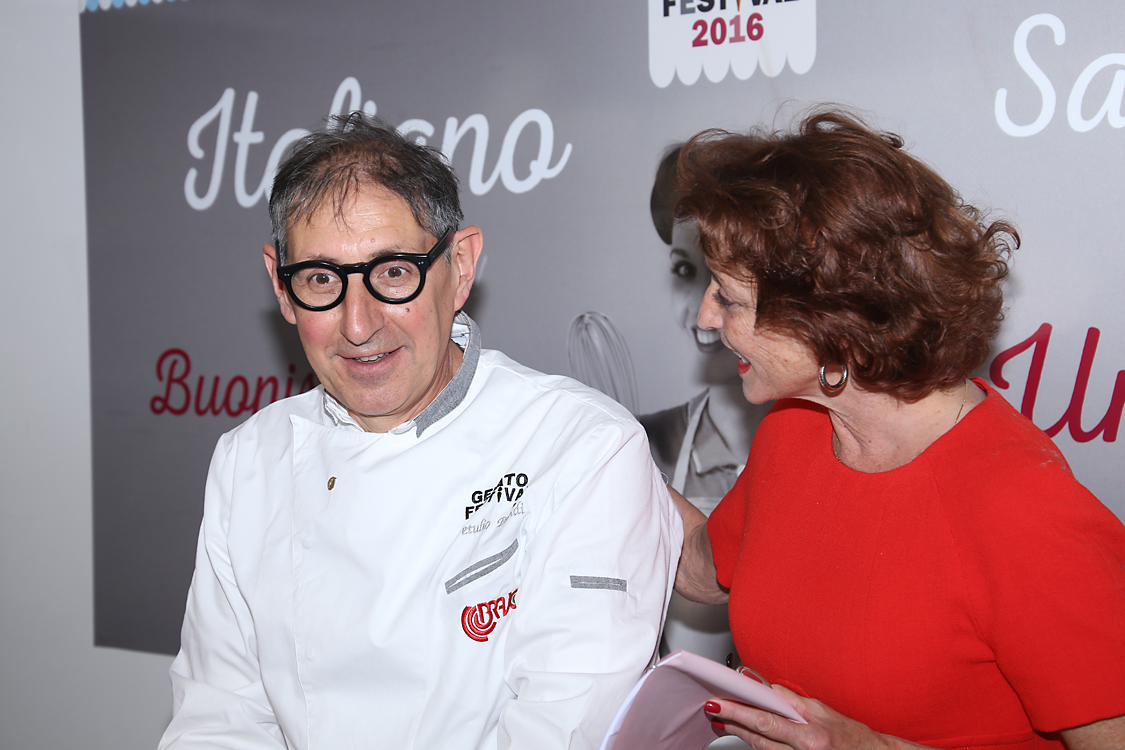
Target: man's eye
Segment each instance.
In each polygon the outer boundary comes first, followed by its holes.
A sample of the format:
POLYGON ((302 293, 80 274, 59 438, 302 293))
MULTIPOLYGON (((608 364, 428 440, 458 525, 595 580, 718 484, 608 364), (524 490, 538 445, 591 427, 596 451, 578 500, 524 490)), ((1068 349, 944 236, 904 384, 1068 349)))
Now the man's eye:
POLYGON ((340 282, 339 278, 335 273, 328 269, 320 268, 310 268, 299 271, 294 277, 294 282, 300 286, 312 289, 321 289, 338 286, 340 282))
POLYGON ((419 281, 419 273, 417 267, 407 262, 392 261, 376 267, 370 281, 377 286, 399 290, 406 289, 417 285, 419 281))
POLYGON ((697 274, 697 269, 695 265, 685 260, 678 260, 673 263, 672 272, 676 277, 683 279, 694 279, 697 274))

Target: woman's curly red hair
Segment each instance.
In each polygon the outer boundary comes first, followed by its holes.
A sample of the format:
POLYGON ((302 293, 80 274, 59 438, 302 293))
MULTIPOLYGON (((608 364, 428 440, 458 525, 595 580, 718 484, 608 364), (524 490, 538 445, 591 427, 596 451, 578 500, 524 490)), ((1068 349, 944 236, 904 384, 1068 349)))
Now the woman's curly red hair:
POLYGON ((937 173, 904 151, 899 136, 874 132, 854 117, 837 110, 819 109, 803 120, 795 132, 735 134, 716 130, 703 131, 684 145, 678 162, 679 192, 677 219, 698 222, 702 249, 711 267, 757 286, 757 326, 804 340, 822 364, 847 364, 851 377, 864 387, 913 402, 939 389, 956 386, 985 360, 1003 317, 1001 283, 1008 271, 1006 259, 1020 241, 1014 227, 1001 220, 985 225, 982 212, 965 202, 937 173))

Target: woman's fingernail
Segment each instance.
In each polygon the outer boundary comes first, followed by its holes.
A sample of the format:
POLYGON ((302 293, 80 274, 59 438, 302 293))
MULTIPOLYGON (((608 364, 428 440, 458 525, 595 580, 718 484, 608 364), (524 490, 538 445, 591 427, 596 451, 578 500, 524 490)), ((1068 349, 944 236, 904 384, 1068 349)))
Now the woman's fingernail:
POLYGON ((721 722, 713 720, 712 719, 711 724, 713 731, 717 734, 725 734, 726 730, 725 725, 721 722))
POLYGON ((721 706, 713 701, 706 701, 703 707, 706 713, 715 714, 719 714, 721 710, 721 706))

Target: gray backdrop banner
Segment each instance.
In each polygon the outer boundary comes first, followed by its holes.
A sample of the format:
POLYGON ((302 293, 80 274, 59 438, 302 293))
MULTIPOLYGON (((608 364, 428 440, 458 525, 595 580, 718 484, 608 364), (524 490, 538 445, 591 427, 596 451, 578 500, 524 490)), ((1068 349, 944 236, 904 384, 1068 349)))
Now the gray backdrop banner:
MULTIPOLYGON (((877 126, 903 134, 911 151, 936 167, 966 198, 1016 222, 1023 238, 1007 288, 1008 316, 984 376, 1058 442, 1081 480, 1122 516, 1120 418, 1125 401, 1124 261, 1120 227, 1125 75, 1124 6, 1108 0, 1066 5, 1040 2, 938 3, 722 0, 364 3, 347 0, 171 0, 96 5, 81 17, 88 210, 93 419, 96 644, 174 654, 192 570, 207 465, 216 439, 262 406, 315 384, 296 337, 279 315, 260 255, 270 231, 265 206, 274 167, 288 144, 333 112, 365 108, 447 153, 462 180, 466 219, 484 229, 484 264, 468 310, 481 326, 484 344, 539 370, 580 375, 641 414, 680 409, 689 423, 707 405, 721 435, 735 362, 712 357, 713 342, 692 326, 691 264, 655 228, 648 201, 659 161, 669 148, 707 127, 743 130, 759 124, 783 126, 810 104, 827 100, 853 106, 877 126)), ((756 417, 751 410, 737 414, 747 438, 756 417)), ((727 445, 736 456, 746 441, 731 437, 727 445)))

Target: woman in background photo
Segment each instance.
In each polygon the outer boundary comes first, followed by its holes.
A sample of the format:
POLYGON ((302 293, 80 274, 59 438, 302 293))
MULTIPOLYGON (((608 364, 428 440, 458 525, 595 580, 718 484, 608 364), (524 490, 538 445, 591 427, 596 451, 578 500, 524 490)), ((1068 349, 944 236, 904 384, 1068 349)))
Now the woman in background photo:
POLYGON ((731 626, 741 660, 780 692, 809 723, 802 725, 730 700, 709 700, 704 709, 717 725, 757 748, 881 748, 920 746, 1003 750, 1125 748, 1125 527, 1076 479, 1054 443, 972 372, 985 362, 1002 317, 1002 289, 1015 230, 1004 222, 988 223, 935 172, 903 151, 899 137, 875 132, 849 114, 821 108, 789 132, 740 135, 708 130, 688 142, 679 158, 679 219, 696 223, 711 280, 697 317, 700 329, 715 332, 736 357, 743 395, 753 404, 777 402, 760 424, 742 476, 709 518, 680 498, 686 532, 676 589, 696 601, 729 604, 731 626))
MULTIPOLYGON (((672 284, 672 301, 674 317, 699 350, 698 365, 705 387, 686 403, 657 412, 637 416, 648 435, 654 459, 672 487, 680 492, 705 514, 709 514, 732 487, 745 464, 754 431, 767 410, 767 406, 749 404, 742 395, 741 383, 731 353, 723 346, 718 332, 699 328, 695 317, 712 277, 698 243, 698 229, 693 222, 675 222, 676 188, 676 163, 681 151, 679 144, 670 149, 660 161, 651 194, 650 207, 654 227, 667 248, 672 284)), ((726 607, 692 602, 674 593, 664 631, 662 653, 683 649, 722 662, 734 649, 727 622, 726 607)))
POLYGON ((648 433, 655 460, 673 487, 685 495, 707 515, 733 486, 745 462, 754 430, 767 410, 763 407, 748 404, 742 394, 741 381, 733 367, 733 356, 722 344, 718 332, 699 328, 696 320, 697 312, 710 282, 711 275, 699 246, 698 228, 693 222, 674 222, 676 168, 681 146, 675 146, 663 157, 659 165, 651 196, 650 205, 654 227, 668 247, 668 266, 672 276, 673 312, 677 322, 692 340, 701 355, 698 362, 706 387, 685 404, 638 417, 648 433))

